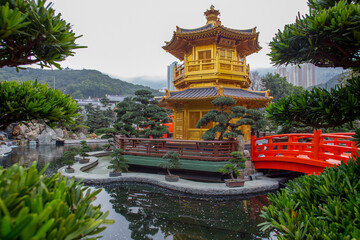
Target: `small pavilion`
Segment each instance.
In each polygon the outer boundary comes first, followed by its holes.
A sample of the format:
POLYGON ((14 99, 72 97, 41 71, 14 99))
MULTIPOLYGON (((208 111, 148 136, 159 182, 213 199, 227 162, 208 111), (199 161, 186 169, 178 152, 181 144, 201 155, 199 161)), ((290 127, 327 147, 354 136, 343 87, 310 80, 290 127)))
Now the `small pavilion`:
MULTIPOLYGON (((236 105, 243 106, 247 108, 262 108, 268 105, 272 99, 269 95, 269 91, 255 91, 249 90, 251 83, 249 65, 246 64, 246 57, 261 50, 258 41, 259 32, 256 32, 256 28, 241 30, 228 28, 223 26, 219 18, 220 12, 212 6, 204 13, 207 20, 206 25, 195 29, 186 29, 177 27, 173 34, 172 39, 162 48, 183 62, 179 65, 175 66, 174 77, 174 84, 176 91, 166 91, 166 95, 160 100, 160 106, 166 107, 174 110, 174 139, 195 140, 200 140, 205 131, 213 126, 209 125, 200 129, 196 128, 197 121, 214 107, 211 103, 212 100, 220 96, 225 96, 230 97, 236 100, 236 105)), ((241 130, 244 134, 245 141, 250 139, 250 126, 243 126, 241 130)))

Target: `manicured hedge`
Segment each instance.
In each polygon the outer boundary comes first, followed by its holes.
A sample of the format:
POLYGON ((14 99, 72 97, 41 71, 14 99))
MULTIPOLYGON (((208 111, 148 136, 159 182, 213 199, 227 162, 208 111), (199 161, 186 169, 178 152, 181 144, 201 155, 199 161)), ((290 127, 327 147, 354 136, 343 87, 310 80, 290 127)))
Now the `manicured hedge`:
POLYGON ((36 168, 36 162, 28 168, 25 168, 16 164, 7 169, 0 167, 0 239, 79 239, 86 236, 90 236, 99 233, 106 228, 99 225, 112 223, 112 220, 107 220, 108 212, 104 213, 100 210, 100 206, 93 206, 92 201, 101 189, 92 192, 86 187, 84 187, 73 179, 67 179, 58 174, 49 177, 43 175, 44 169, 39 172, 36 168))
POLYGON ((344 239, 360 239, 360 158, 358 157, 355 162, 352 158, 347 164, 343 163, 337 167, 324 169, 324 172, 318 175, 310 175, 301 177, 289 182, 287 187, 275 194, 269 194, 269 200, 273 203, 269 206, 264 208, 261 215, 265 220, 261 225, 263 230, 270 229, 274 229, 279 232, 278 239, 319 239, 323 240, 344 239))

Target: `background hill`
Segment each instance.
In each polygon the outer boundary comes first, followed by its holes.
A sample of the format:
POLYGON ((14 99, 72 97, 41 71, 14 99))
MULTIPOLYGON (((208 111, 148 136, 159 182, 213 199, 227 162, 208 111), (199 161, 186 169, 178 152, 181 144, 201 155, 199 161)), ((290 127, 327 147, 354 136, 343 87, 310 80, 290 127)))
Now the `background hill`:
POLYGON ((339 80, 340 74, 339 74, 337 75, 336 75, 329 80, 325 83, 323 83, 313 86, 310 87, 306 90, 310 90, 314 87, 323 88, 329 91, 330 91, 331 88, 335 88, 336 86, 340 84, 338 78, 339 80))
POLYGON ((28 80, 33 81, 37 79, 39 83, 47 83, 49 87, 59 89, 63 92, 70 95, 74 98, 84 98, 93 97, 102 98, 106 94, 122 96, 133 95, 135 91, 142 89, 150 90, 155 96, 161 96, 163 93, 145 86, 130 83, 117 79, 112 78, 96 70, 73 70, 69 69, 59 70, 54 70, 34 69, 30 68, 16 72, 15 68, 3 67, 5 68, 0 68, 0 82, 5 80, 16 81, 21 81, 28 80))

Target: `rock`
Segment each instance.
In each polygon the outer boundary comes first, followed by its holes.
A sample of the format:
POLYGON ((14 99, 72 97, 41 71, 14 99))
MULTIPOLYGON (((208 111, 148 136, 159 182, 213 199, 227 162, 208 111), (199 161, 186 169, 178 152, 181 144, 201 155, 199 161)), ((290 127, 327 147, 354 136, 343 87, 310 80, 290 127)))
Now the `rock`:
POLYGON ((12 124, 11 124, 5 129, 5 133, 6 133, 8 138, 11 139, 12 137, 12 133, 14 125, 12 124))
POLYGON ((63 138, 65 139, 69 139, 69 135, 68 131, 64 128, 63 131, 63 138))
POLYGON ((4 134, 0 134, 0 140, 2 141, 6 141, 7 139, 5 135, 4 134))
POLYGON ((253 168, 253 162, 248 160, 246 161, 245 162, 245 167, 248 168, 253 168))
POLYGON ((54 130, 58 138, 64 138, 64 133, 62 129, 58 128, 54 129, 54 130))
POLYGON ((70 138, 75 140, 79 139, 78 136, 74 133, 72 133, 70 137, 70 138))
POLYGON ((78 134, 79 139, 86 139, 86 137, 84 133, 80 132, 79 136, 78 134))
POLYGON ((5 145, 0 145, 0 156, 3 155, 7 154, 7 153, 11 152, 12 149, 9 147, 5 145))
POLYGON ((39 137, 39 145, 46 144, 55 144, 56 142, 56 138, 57 138, 56 134, 54 130, 47 126, 46 127, 42 132, 39 137))
POLYGON ((248 150, 244 150, 243 152, 245 157, 250 157, 250 152, 248 150))
POLYGON ((30 130, 25 124, 21 124, 20 126, 19 124, 20 130, 20 135, 24 135, 23 136, 27 133, 31 131, 30 130))
POLYGON ((19 135, 21 131, 20 130, 20 126, 18 125, 14 127, 12 133, 13 136, 18 136, 19 135))
POLYGON ((243 153, 245 149, 245 145, 244 136, 242 135, 238 135, 237 138, 236 137, 238 143, 236 147, 236 151, 239 151, 243 153))
POLYGON ((30 141, 38 139, 39 136, 37 131, 31 131, 27 133, 26 133, 24 137, 30 141))
POLYGON ((89 136, 93 139, 95 139, 99 137, 94 133, 93 133, 89 136))

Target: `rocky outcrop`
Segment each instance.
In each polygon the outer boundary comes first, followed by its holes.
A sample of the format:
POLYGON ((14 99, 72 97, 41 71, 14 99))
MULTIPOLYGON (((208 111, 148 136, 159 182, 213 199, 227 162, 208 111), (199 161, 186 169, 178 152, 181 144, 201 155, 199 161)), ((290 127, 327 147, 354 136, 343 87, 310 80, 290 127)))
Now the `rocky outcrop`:
POLYGON ((56 132, 52 129, 49 127, 47 125, 38 138, 39 145, 40 144, 56 144, 56 141, 57 137, 56 132))
POLYGON ((64 131, 60 128, 55 128, 54 130, 58 138, 59 138, 63 139, 64 137, 64 131))
POLYGON ((80 132, 78 135, 78 138, 81 139, 86 139, 86 137, 84 133, 80 132))
POLYGON ((11 152, 11 148, 5 145, 0 145, 0 156, 4 155, 10 152, 11 152))

